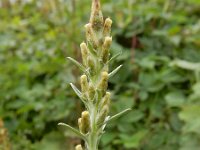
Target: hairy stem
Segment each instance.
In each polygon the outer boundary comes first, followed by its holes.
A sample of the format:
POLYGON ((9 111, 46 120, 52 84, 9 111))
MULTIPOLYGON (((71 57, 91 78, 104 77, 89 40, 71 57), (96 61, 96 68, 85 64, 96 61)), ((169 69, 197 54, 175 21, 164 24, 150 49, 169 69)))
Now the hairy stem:
POLYGON ((90 128, 91 126, 90 131, 88 137, 88 139, 86 143, 87 147, 87 150, 98 150, 98 135, 96 123, 96 119, 98 114, 98 110, 96 108, 94 104, 90 104, 92 105, 89 105, 90 115, 90 128))

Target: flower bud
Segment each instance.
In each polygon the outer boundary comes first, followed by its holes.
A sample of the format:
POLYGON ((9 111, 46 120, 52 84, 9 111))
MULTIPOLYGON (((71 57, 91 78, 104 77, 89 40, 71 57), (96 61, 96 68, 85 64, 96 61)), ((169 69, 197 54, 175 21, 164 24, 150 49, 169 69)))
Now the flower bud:
POLYGON ((88 90, 88 83, 87 76, 86 75, 82 75, 80 79, 81 85, 81 90, 83 95, 85 95, 88 90))
POLYGON ((93 100, 95 95, 95 89, 93 85, 91 84, 90 83, 88 91, 88 95, 90 100, 93 100))
POLYGON ((94 59, 92 57, 88 57, 87 62, 88 66, 90 69, 91 76, 92 74, 93 76, 96 72, 96 67, 95 69, 96 65, 94 59))
POLYGON ((84 126, 82 122, 82 118, 79 118, 78 120, 78 124, 80 132, 84 134, 85 134, 85 130, 84 126))
POLYGON ((103 34, 105 36, 110 36, 111 29, 112 21, 110 18, 107 18, 105 21, 104 25, 103 34))
POLYGON ((101 54, 101 56, 100 56, 103 63, 106 64, 108 62, 109 56, 109 49, 105 48, 107 49, 103 48, 101 54))
POLYGON ((102 71, 101 78, 100 83, 99 83, 98 87, 102 92, 103 90, 103 94, 107 89, 108 83, 108 72, 104 71, 103 73, 102 71))
POLYGON ((78 121, 79 130, 83 133, 83 131, 82 128, 83 130, 82 123, 82 118, 79 118, 78 121))
POLYGON ((89 23, 85 25, 86 33, 86 37, 87 41, 91 41, 92 31, 92 27, 90 23, 89 23))
POLYGON ((90 23, 92 24, 92 28, 96 31, 98 31, 102 29, 103 25, 103 16, 101 10, 100 1, 98 0, 93 0, 92 5, 91 12, 90 23))
POLYGON ((86 31, 86 37, 87 41, 91 43, 94 49, 97 49, 98 45, 98 41, 97 37, 92 28, 92 24, 90 23, 89 23, 85 25, 86 31))
POLYGON ((110 102, 110 96, 111 96, 110 92, 106 92, 105 96, 103 98, 102 103, 102 107, 106 106, 106 104, 109 108, 110 102))
POLYGON ((98 125, 102 125, 104 122, 108 114, 109 110, 108 106, 106 105, 105 105, 100 112, 97 122, 98 125))
POLYGON ((90 128, 90 121, 89 112, 88 111, 84 111, 83 113, 82 111, 82 121, 81 119, 82 129, 84 134, 88 133, 90 128))
POLYGON ((75 149, 76 150, 83 150, 82 146, 80 144, 76 146, 75 149))
POLYGON ((85 44, 84 42, 80 44, 81 51, 83 63, 86 67, 87 63, 87 60, 88 54, 89 50, 88 52, 88 48, 86 44, 86 42, 85 44))
POLYGON ((103 49, 109 49, 111 45, 112 41, 112 37, 105 37, 105 40, 103 45, 103 49))
POLYGON ((107 62, 109 58, 109 51, 112 41, 112 37, 105 37, 105 41, 104 41, 101 55, 101 60, 104 62, 102 63, 107 63, 107 62))

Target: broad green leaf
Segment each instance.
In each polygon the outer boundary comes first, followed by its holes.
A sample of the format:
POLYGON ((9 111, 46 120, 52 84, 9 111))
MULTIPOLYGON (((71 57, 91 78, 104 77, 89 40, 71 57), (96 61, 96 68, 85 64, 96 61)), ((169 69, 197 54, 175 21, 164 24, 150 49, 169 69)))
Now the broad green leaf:
POLYGON ((180 119, 184 121, 185 123, 183 127, 183 131, 186 133, 195 133, 200 134, 200 114, 199 116, 200 112, 200 105, 191 104, 189 105, 190 104, 183 106, 182 110, 179 114, 180 119))
POLYGON ((121 117, 120 120, 120 121, 123 125, 124 123, 129 124, 136 122, 140 120, 142 120, 145 115, 144 112, 143 112, 140 110, 133 110, 131 111, 127 114, 121 117))
POLYGON ((171 92, 165 95, 165 99, 167 103, 170 107, 179 107, 183 105, 186 100, 185 96, 179 91, 173 91, 175 92, 171 92))
POLYGON ((138 148, 140 145, 140 143, 145 136, 147 135, 148 131, 148 130, 143 129, 145 130, 140 130, 132 135, 133 136, 124 135, 120 135, 120 137, 126 149, 127 148, 138 148))
POLYGON ((105 132, 107 133, 102 136, 102 140, 101 140, 103 145, 105 146, 106 145, 110 143, 117 137, 117 133, 115 133, 109 132, 111 133, 107 132, 105 132))

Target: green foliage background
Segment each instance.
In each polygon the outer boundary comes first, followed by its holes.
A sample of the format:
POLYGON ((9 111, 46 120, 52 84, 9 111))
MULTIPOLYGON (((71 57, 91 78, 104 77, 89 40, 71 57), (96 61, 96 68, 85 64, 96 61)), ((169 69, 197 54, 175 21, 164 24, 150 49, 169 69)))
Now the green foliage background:
MULTIPOLYGON (((111 115, 131 106, 134 111, 108 125, 107 130, 101 141, 101 149, 110 150, 199 150, 200 144, 200 16, 200 0, 102 0, 104 16, 112 18, 114 23, 113 30, 114 43, 112 47, 112 55, 116 54, 120 51, 124 52, 114 62, 111 69, 122 63, 124 68, 114 77, 110 80, 109 89, 113 92, 111 115)), ((84 25, 88 22, 89 18, 91 0, 33 0, 25 1, 19 0, 11 4, 9 0, 0 0, 0 115, 4 120, 9 133, 11 143, 14 150, 72 150, 74 145, 80 142, 73 134, 56 125, 61 121, 77 126, 77 119, 83 109, 82 105, 68 84, 72 82, 77 84, 80 73, 78 69, 66 60, 67 55, 80 60, 79 44, 84 40, 84 25)))

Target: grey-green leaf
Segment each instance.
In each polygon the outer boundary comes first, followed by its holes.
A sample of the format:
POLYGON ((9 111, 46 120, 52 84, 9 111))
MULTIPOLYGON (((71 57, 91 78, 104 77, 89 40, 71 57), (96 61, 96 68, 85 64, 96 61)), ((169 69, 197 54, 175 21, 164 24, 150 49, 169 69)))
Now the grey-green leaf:
POLYGON ((64 123, 58 123, 58 125, 65 126, 66 127, 71 131, 84 140, 86 140, 86 137, 76 129, 64 123))
POLYGON ((78 89, 73 83, 70 83, 70 84, 72 88, 79 98, 81 98, 82 94, 78 89))
POLYGON ((110 73, 109 74, 109 78, 113 76, 119 71, 122 66, 121 64, 120 66, 119 66, 110 73))
POLYGON ((108 64, 114 60, 123 53, 122 52, 121 50, 120 52, 115 55, 112 57, 111 58, 108 62, 108 64))
POLYGON ((122 111, 119 113, 118 113, 115 115, 109 118, 107 122, 109 122, 118 118, 124 115, 130 111, 132 110, 129 108, 127 109, 126 109, 122 111))
POLYGON ((76 65, 81 71, 85 72, 86 68, 80 63, 74 59, 70 57, 67 57, 70 61, 76 65))

